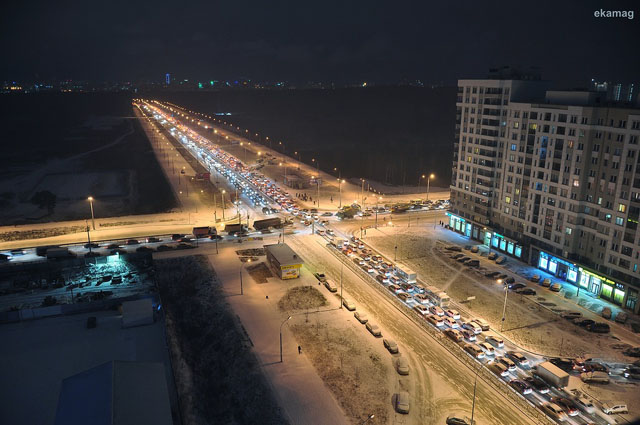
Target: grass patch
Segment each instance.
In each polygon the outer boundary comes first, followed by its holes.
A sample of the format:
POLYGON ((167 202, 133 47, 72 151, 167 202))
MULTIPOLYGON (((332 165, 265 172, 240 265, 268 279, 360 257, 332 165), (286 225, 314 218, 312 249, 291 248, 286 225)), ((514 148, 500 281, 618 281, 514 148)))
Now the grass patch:
POLYGON ((287 311, 308 309, 312 309, 322 307, 328 305, 326 298, 317 289, 312 286, 298 286, 289 289, 278 302, 279 309, 282 311, 287 311))

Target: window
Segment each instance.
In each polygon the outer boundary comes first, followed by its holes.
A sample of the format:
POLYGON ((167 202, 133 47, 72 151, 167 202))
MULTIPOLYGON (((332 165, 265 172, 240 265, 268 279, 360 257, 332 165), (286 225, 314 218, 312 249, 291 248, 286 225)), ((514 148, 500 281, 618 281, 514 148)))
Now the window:
POLYGON ((618 211, 624 213, 626 210, 626 205, 622 204, 619 204, 618 209, 618 211))
POLYGON ((517 149, 517 145, 515 144, 511 144, 511 148, 510 146, 511 151, 516 151, 517 149))
POLYGON ((572 228, 568 227, 565 228, 565 232, 567 235, 571 235, 572 233, 572 228))
POLYGON ((511 197, 507 196, 506 198, 505 196, 505 202, 508 204, 512 203, 511 202, 511 197))
POLYGON ((624 218, 622 217, 616 217, 615 222, 616 225, 623 226, 624 222, 624 218))
POLYGON ((579 181, 578 179, 574 179, 573 182, 573 187, 579 187, 580 185, 579 181))

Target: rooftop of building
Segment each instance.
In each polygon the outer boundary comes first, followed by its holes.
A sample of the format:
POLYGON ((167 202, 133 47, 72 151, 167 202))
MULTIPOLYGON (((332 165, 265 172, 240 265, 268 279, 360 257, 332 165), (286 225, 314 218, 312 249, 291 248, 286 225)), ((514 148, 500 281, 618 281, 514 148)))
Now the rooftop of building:
POLYGON ((303 264, 302 260, 288 245, 284 243, 278 244, 264 245, 265 250, 271 254, 276 260, 281 265, 292 265, 303 264))

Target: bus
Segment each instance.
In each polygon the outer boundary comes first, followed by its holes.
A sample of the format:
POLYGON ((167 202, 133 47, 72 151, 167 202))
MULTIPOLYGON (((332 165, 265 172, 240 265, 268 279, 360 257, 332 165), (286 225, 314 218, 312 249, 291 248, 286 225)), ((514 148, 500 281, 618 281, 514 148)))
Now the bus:
POLYGON ((414 284, 416 283, 417 276, 416 272, 406 267, 401 267, 397 265, 395 267, 395 274, 400 278, 407 283, 414 284))
POLYGON ((425 294, 429 299, 432 303, 442 308, 447 308, 450 302, 450 297, 443 291, 433 286, 426 286, 425 290, 425 294))

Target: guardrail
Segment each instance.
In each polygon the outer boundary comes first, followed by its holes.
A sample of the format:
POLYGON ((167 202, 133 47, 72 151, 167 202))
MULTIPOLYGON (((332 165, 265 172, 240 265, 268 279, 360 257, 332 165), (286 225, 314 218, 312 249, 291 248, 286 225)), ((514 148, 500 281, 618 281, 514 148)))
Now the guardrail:
POLYGON ((478 372, 478 376, 486 383, 490 385, 498 391, 514 405, 517 409, 528 417, 533 418, 540 424, 547 425, 556 423, 539 409, 530 401, 517 392, 500 379, 488 369, 485 364, 479 362, 466 353, 461 347, 432 326, 422 317, 390 293, 388 289, 377 282, 370 275, 354 265, 347 257, 330 244, 324 246, 340 261, 348 267, 355 273, 363 278, 363 280, 380 292, 387 299, 391 301, 400 312, 419 326, 434 340, 474 372, 478 372))

